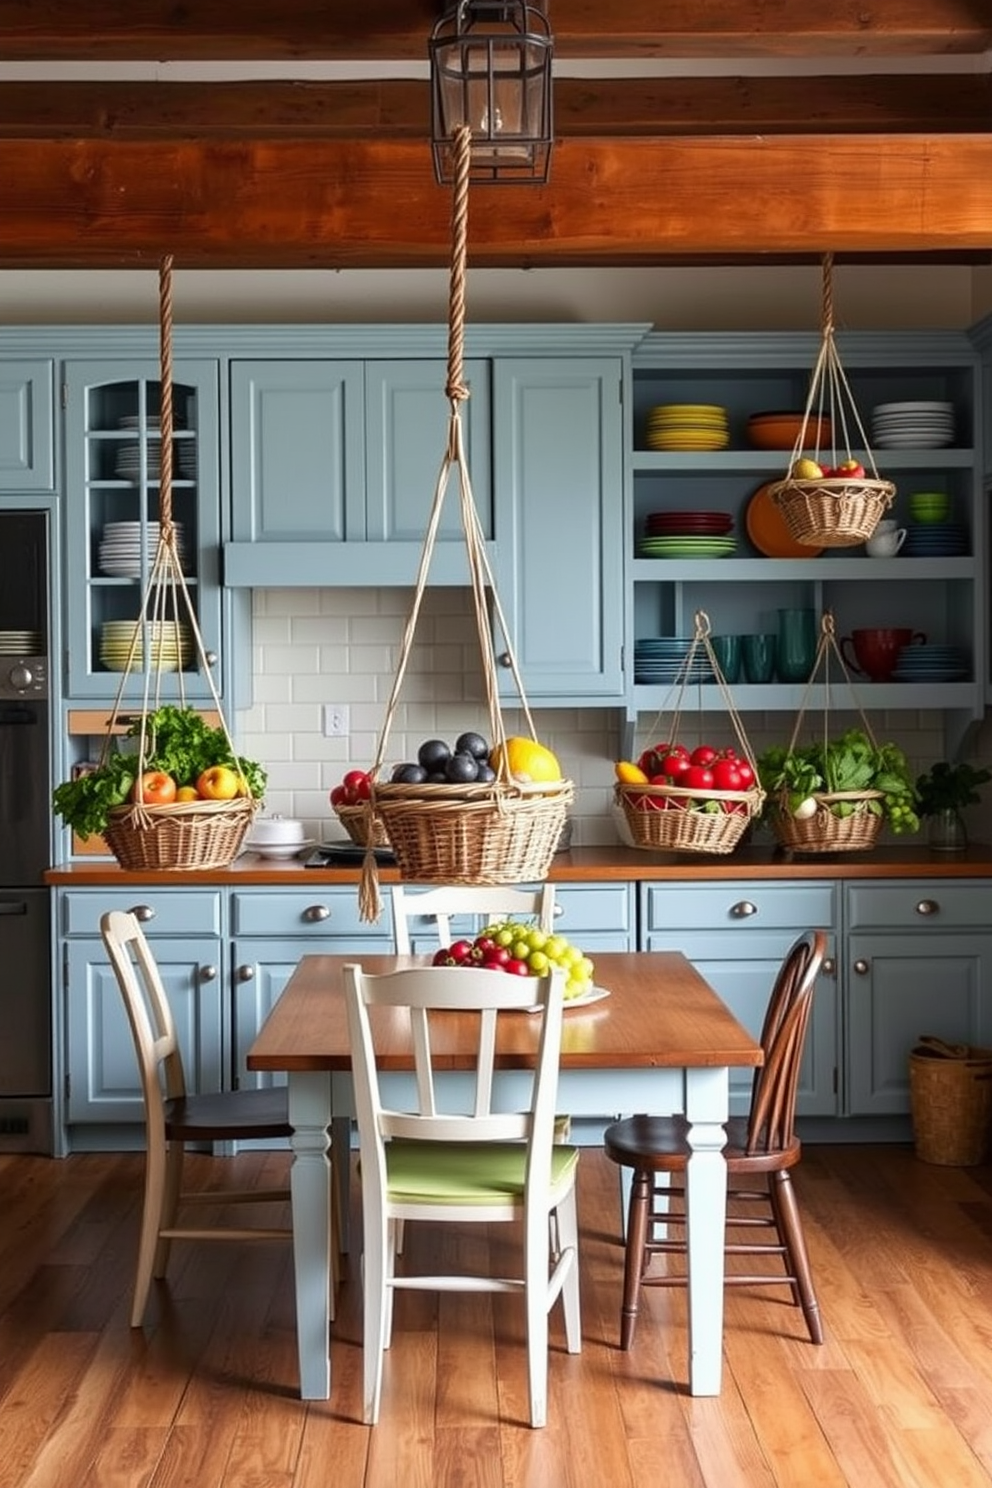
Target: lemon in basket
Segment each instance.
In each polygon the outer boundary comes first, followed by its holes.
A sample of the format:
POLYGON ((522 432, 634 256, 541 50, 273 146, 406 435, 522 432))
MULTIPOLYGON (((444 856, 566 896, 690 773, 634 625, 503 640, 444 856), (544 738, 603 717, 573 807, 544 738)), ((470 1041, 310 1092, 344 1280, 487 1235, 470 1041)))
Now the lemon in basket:
MULTIPOLYGON (((557 758, 552 751, 530 738, 515 736, 505 740, 507 767, 509 774, 521 784, 555 782, 562 780, 561 768, 557 758)), ((490 765, 499 775, 502 759, 502 745, 496 745, 490 756, 490 765)))

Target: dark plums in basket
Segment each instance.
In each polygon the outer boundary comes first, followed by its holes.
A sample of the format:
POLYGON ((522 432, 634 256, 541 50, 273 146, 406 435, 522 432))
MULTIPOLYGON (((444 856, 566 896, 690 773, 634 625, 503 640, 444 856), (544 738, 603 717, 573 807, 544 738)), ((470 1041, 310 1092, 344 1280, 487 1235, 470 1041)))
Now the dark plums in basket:
POLYGON ((491 765, 484 760, 480 760, 478 768, 475 773, 476 785, 491 785, 496 778, 496 772, 491 765))
POLYGON ((446 742, 438 739, 431 739, 423 742, 418 749, 418 761, 421 766, 430 773, 444 770, 451 753, 450 749, 446 742))
POLYGON ((430 772, 427 777, 427 783, 438 784, 445 784, 450 783, 447 775, 444 770, 430 772))
POLYGON ((483 760, 487 761, 490 753, 490 745, 484 737, 475 732, 467 732, 460 735, 455 743, 454 753, 467 753, 477 760, 483 760))
POLYGON ((395 766, 391 777, 392 783, 412 785, 423 784, 428 778, 428 773, 421 765, 413 763, 402 763, 395 766))
POLYGON ((452 754, 447 762, 445 769, 446 778, 449 783, 460 784, 475 783, 478 778, 479 761, 470 753, 465 751, 457 751, 452 754))

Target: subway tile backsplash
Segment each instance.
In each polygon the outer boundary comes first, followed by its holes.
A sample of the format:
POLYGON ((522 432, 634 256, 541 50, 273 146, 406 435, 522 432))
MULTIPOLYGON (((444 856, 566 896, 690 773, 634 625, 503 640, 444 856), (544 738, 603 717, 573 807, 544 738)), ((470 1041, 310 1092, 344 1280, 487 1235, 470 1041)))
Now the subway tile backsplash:
MULTIPOLYGON (((342 836, 328 803, 328 793, 346 769, 371 767, 385 729, 384 767, 415 756, 419 742, 428 737, 454 738, 467 728, 489 733, 479 642, 469 590, 436 586, 425 591, 404 679, 390 714, 389 705, 413 593, 412 589, 263 589, 253 594, 254 705, 235 719, 238 749, 266 765, 269 777, 266 811, 304 819, 312 837, 342 836), (345 738, 323 736, 324 704, 347 705, 351 730, 345 738)), ((576 788, 573 841, 576 846, 612 845, 620 839, 611 811, 614 763, 620 746, 622 711, 614 708, 534 708, 531 712, 539 739, 555 751, 576 788)), ((943 756, 942 720, 939 712, 869 714, 874 737, 898 741, 919 771, 943 756)), ((741 715, 753 750, 757 754, 770 744, 788 744, 796 718, 790 713, 741 715)), ((685 736, 735 743, 728 717, 715 711, 702 716, 683 711, 685 736)), ((643 715, 639 719, 634 753, 656 737, 666 720, 643 715)), ((506 733, 527 732, 523 711, 513 707, 503 713, 506 733)), ((837 715, 832 727, 864 726, 858 715, 837 715)))

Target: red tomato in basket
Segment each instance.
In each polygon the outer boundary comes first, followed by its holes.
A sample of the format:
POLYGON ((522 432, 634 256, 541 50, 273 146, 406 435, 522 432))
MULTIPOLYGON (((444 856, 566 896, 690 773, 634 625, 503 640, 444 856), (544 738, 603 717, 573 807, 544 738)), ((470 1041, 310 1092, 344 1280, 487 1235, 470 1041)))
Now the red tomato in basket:
POLYGON ((714 772, 707 767, 700 765, 690 765, 679 778, 679 784, 693 790, 713 789, 715 785, 714 772))
POLYGON ((741 772, 736 761, 728 759, 720 759, 715 762, 712 769, 713 783, 716 789, 723 790, 737 791, 743 789, 741 772))

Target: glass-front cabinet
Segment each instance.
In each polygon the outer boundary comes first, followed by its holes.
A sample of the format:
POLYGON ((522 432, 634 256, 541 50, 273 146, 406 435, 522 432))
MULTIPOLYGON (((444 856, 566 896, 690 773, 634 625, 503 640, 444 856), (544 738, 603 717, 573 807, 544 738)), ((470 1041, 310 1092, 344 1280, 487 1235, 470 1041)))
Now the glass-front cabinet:
POLYGON ((69 646, 65 694, 74 699, 115 697, 130 663, 135 697, 139 696, 143 656, 154 662, 163 702, 211 697, 207 666, 219 693, 223 691, 221 670, 220 519, 217 363, 207 360, 180 361, 173 368, 173 460, 171 515, 176 526, 184 587, 150 585, 160 528, 161 388, 156 361, 130 362, 69 361, 65 368, 65 418, 68 551, 74 556, 67 575, 69 646), (130 648, 136 621, 145 620, 137 648, 130 648))

